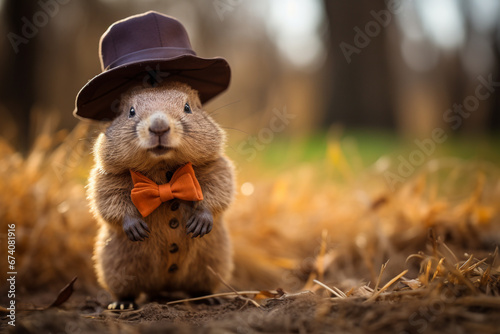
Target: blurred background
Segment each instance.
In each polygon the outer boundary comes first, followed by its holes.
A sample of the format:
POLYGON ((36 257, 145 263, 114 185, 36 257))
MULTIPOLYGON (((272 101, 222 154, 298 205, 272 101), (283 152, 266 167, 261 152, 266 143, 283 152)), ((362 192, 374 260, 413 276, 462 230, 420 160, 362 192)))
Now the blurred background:
POLYGON ((235 250, 235 287, 301 289, 313 276, 350 284, 349 278, 375 282, 381 264, 391 259, 385 278, 400 272, 408 255, 424 248, 430 226, 460 251, 490 252, 500 240, 499 128, 500 124, 500 3, 496 0, 365 0, 347 1, 313 0, 38 0, 0 0, 0 33, 3 37, 0 55, 0 190, 0 222, 17 224, 20 283, 25 291, 44 291, 45 286, 60 287, 77 274, 87 291, 97 291, 91 257, 96 225, 88 211, 84 188, 92 163, 91 146, 100 126, 77 121, 72 114, 76 95, 83 85, 101 71, 98 55, 99 38, 112 22, 152 9, 176 17, 186 26, 194 49, 201 57, 225 56, 232 68, 232 81, 229 90, 207 104, 206 108, 228 133, 227 154, 235 161, 238 172, 238 198, 228 214, 235 250))
POLYGON ((493 135, 500 125, 498 88, 476 105, 470 101, 473 110, 456 128, 452 128, 460 121, 445 113, 456 104, 463 104, 466 97, 474 94, 480 77, 500 80, 498 61, 500 57, 500 4, 494 0, 389 1, 379 0, 340 1, 304 0, 251 1, 239 0, 188 1, 76 0, 1 0, 0 4, 2 17, 0 29, 3 36, 0 60, 1 83, 0 94, 1 135, 23 152, 29 149, 44 119, 53 117, 52 127, 72 129, 78 122, 72 115, 76 93, 87 81, 101 71, 97 51, 100 36, 112 22, 151 9, 177 17, 187 27, 194 49, 203 57, 224 56, 232 67, 232 81, 229 91, 205 106, 228 131, 232 150, 241 153, 259 146, 259 131, 267 127, 278 109, 294 116, 274 137, 294 140, 323 132, 335 125, 348 129, 376 129, 410 138, 429 137, 435 127, 443 127, 450 136, 493 135), (258 141, 252 146, 247 141, 253 137, 258 141))

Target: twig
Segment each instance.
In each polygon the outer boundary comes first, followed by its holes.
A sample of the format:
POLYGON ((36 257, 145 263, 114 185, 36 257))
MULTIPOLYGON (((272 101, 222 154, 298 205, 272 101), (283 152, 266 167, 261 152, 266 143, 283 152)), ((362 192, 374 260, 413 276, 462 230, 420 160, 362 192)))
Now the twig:
MULTIPOLYGON (((168 302, 167 301, 166 305, 176 304, 186 302, 202 300, 206 299, 220 297, 233 296, 236 294, 233 292, 223 292, 225 293, 220 293, 203 296, 200 297, 190 298, 179 300, 168 302)), ((235 295, 239 296, 244 295, 254 294, 256 295, 260 293, 260 291, 240 291, 235 295)))
POLYGON ((490 278, 490 275, 492 267, 495 261, 498 254, 498 245, 495 250, 493 255, 491 257, 491 261, 488 265, 486 269, 480 279, 480 286, 482 286, 487 285, 490 278))
POLYGON ((444 241, 442 243, 441 241, 441 245, 452 255, 453 259, 454 264, 459 262, 457 257, 456 256, 452 251, 446 244, 444 241))
POLYGON ((346 298, 344 293, 341 294, 338 292, 329 287, 325 284, 315 279, 314 278, 313 282, 321 286, 336 296, 340 298, 346 298), (343 294, 344 296, 341 295, 343 294))
POLYGON ((389 260, 388 260, 383 264, 381 265, 381 269, 378 277, 377 280, 374 290, 374 291, 378 291, 377 290, 379 286, 382 275, 385 270, 386 267, 389 262, 389 260))
POLYGON ((250 302, 255 306, 258 308, 262 308, 261 307, 255 300, 245 297, 242 295, 231 286, 216 272, 210 267, 212 266, 207 265, 208 270, 218 278, 225 286, 231 290, 237 295, 250 302))
POLYGON ((370 298, 365 301, 367 302, 374 301, 377 297, 394 283, 408 272, 408 270, 404 270, 404 271, 395 277, 386 284, 378 291, 375 292, 370 298))
POLYGON ((446 258, 441 258, 438 263, 436 267, 436 269, 430 282, 432 282, 436 277, 439 271, 439 268, 442 264, 445 259, 446 258))
POLYGON ((485 262, 486 262, 487 258, 485 258, 476 263, 470 266, 467 270, 468 272, 471 271, 472 271, 477 268, 477 267, 485 262))
POLYGON ((458 269, 462 271, 463 269, 464 273, 466 271, 468 271, 468 269, 474 258, 473 254, 472 256, 471 254, 470 256, 458 269))
POLYGON ((478 291, 476 287, 472 284, 470 280, 465 277, 461 272, 452 265, 450 264, 445 260, 444 262, 443 260, 443 264, 448 271, 455 276, 455 278, 465 284, 472 292, 477 293, 478 293, 478 291))
POLYGON ((393 291, 389 292, 385 292, 380 294, 379 297, 391 297, 410 296, 416 296, 414 295, 420 296, 424 295, 428 293, 429 292, 425 289, 419 288, 421 289, 411 290, 393 291))
POLYGON ((347 298, 347 295, 341 290, 335 286, 331 287, 340 294, 343 298, 347 298))

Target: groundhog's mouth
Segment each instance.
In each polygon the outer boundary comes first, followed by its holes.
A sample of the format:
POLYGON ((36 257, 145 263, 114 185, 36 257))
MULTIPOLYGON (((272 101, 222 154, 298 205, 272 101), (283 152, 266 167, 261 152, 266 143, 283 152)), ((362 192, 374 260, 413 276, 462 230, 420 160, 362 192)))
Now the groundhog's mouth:
POLYGON ((151 152, 156 155, 161 155, 165 154, 171 150, 171 149, 172 148, 161 145, 159 145, 152 148, 149 148, 148 151, 151 152))

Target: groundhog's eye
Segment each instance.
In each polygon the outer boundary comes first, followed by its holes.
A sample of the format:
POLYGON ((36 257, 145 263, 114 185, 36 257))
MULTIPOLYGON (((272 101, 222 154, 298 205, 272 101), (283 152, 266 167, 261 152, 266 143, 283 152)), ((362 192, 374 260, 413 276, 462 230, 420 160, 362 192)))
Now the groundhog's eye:
POLYGON ((136 114, 135 108, 133 107, 131 107, 129 113, 129 118, 131 118, 135 116, 136 114))
POLYGON ((188 103, 186 103, 184 107, 184 112, 188 113, 192 113, 191 107, 190 107, 188 103))

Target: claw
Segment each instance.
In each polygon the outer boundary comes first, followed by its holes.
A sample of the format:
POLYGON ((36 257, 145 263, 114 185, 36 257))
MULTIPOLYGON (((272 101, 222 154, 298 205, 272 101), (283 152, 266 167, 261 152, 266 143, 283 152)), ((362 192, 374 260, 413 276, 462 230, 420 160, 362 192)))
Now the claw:
POLYGON ((123 302, 117 301, 119 302, 114 302, 108 305, 108 309, 111 310, 123 310, 134 309, 134 303, 132 302, 123 302))
POLYGON ((123 222, 123 229, 127 236, 131 241, 143 241, 150 236, 147 234, 150 233, 149 227, 147 225, 142 219, 126 216, 123 222))
POLYGON ((190 233, 194 233, 196 231, 197 225, 196 224, 192 226, 188 232, 188 235, 190 233))
MULTIPOLYGON (((149 233, 151 232, 147 224, 142 220, 140 220, 140 223, 144 230, 145 230, 149 233)), ((146 235, 147 237, 147 234, 146 235)))
POLYGON ((194 212, 192 218, 191 216, 186 225, 186 230, 187 234, 193 233, 192 234, 191 238, 202 237, 210 232, 212 228, 213 224, 213 217, 211 212, 207 209, 199 209, 194 212))
POLYGON ((186 225, 186 229, 188 234, 194 229, 196 225, 194 223, 195 220, 194 217, 191 217, 188 221, 186 225))

